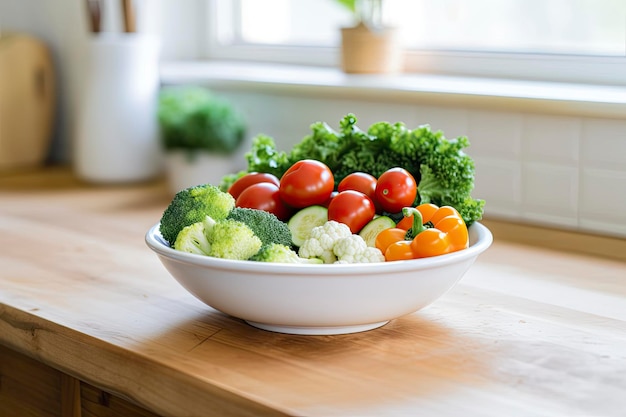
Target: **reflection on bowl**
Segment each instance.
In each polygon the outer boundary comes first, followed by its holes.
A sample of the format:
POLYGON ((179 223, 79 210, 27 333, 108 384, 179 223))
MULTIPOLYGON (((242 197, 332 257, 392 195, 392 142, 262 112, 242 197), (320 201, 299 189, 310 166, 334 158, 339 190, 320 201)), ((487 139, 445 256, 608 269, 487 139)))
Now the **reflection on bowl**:
POLYGON ((491 245, 493 237, 490 231, 480 223, 474 223, 470 228, 470 245, 468 249, 449 254, 428 258, 371 264, 347 264, 327 265, 283 264, 228 260, 181 252, 170 248, 159 232, 159 224, 154 225, 145 235, 146 243, 157 255, 170 274, 188 291, 209 306, 231 316, 244 320, 251 325, 263 329, 282 333, 320 335, 353 333, 377 328, 396 318, 415 312, 431 304, 454 286, 463 276, 479 255, 491 245))

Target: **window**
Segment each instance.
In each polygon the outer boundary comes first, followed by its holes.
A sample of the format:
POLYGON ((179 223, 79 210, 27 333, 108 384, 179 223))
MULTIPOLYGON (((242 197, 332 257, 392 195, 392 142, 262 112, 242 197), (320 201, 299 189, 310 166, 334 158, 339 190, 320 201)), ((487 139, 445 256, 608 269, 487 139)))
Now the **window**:
MULTIPOLYGON (((408 71, 618 84, 626 85, 626 1, 620 0, 385 0, 384 21, 400 28, 406 51, 408 71)), ((339 27, 352 24, 351 15, 335 0, 211 0, 210 14, 209 57, 231 58, 315 65, 335 65, 338 59, 339 27)))

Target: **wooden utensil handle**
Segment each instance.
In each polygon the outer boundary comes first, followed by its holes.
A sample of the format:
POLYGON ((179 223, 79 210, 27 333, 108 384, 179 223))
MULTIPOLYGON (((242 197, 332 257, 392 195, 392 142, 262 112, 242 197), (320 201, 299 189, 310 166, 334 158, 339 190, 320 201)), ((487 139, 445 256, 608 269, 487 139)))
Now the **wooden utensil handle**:
POLYGON ((122 0, 122 6, 124 21, 124 31, 127 33, 131 33, 136 31, 136 23, 135 12, 132 0, 122 0))
POLYGON ((87 0, 87 6, 89 18, 90 28, 93 33, 99 33, 101 30, 102 8, 101 2, 98 0, 87 0))

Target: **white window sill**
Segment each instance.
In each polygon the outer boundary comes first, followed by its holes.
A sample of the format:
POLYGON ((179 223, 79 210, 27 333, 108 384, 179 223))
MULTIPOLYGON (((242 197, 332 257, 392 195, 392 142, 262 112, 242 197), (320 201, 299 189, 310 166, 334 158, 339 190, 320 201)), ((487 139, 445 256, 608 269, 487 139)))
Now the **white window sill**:
POLYGON ((626 86, 616 86, 562 83, 488 78, 474 78, 420 74, 364 75, 346 74, 335 68, 218 61, 193 61, 189 62, 166 62, 161 64, 161 77, 163 84, 199 84, 221 89, 232 89, 304 95, 323 96, 449 106, 465 106, 544 113, 599 117, 626 118, 626 86))

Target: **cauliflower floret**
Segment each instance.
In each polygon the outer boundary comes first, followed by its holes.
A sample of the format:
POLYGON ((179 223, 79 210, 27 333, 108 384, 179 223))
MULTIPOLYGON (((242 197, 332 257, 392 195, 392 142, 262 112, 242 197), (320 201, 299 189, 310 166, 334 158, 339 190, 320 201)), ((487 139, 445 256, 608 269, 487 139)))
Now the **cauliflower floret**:
POLYGON ((316 239, 308 238, 301 246, 298 251, 298 255, 302 258, 317 258, 321 259, 325 263, 332 263, 337 259, 332 251, 333 250, 324 249, 320 241, 316 239))
POLYGON ((356 256, 365 251, 367 244, 361 236, 354 234, 349 236, 338 240, 333 248, 333 251, 338 260, 345 261, 349 263, 353 263, 356 256))
POLYGON ((360 236, 355 234, 345 238, 341 239, 336 243, 333 251, 337 257, 337 261, 334 263, 361 263, 384 262, 384 256, 379 249, 372 247, 368 247, 364 239, 360 236))
POLYGON ((324 263, 333 263, 338 259, 333 251, 336 242, 343 238, 348 237, 352 235, 350 228, 345 224, 331 220, 323 224, 312 229, 309 238, 305 240, 299 249, 298 255, 303 258, 318 258, 322 259, 324 263))
POLYGON ((355 263, 368 263, 381 262, 385 262, 385 258, 383 253, 377 248, 373 247, 368 247, 355 258, 355 263))
POLYGON ((334 221, 328 221, 324 225, 312 228, 310 237, 304 241, 298 253, 301 258, 318 258, 322 259, 324 263, 361 263, 384 262, 384 256, 380 250, 372 247, 368 247, 364 239, 360 236, 352 233, 348 226, 342 223, 334 221))

